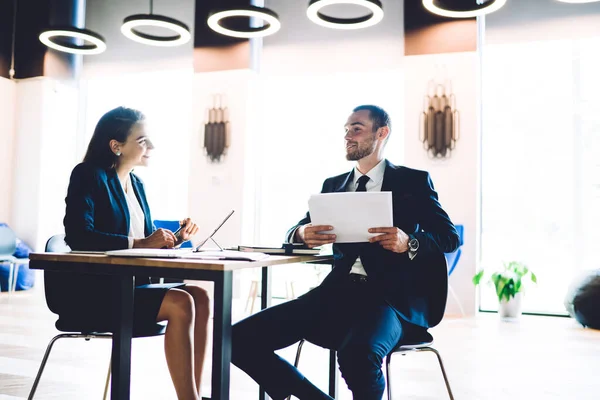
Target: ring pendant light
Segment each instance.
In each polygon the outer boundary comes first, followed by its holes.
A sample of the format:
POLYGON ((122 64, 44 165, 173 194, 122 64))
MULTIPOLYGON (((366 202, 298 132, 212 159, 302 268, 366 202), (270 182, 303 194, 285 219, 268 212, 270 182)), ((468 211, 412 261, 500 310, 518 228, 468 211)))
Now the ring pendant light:
POLYGON ((271 10, 263 7, 251 6, 245 6, 232 9, 216 9, 211 11, 207 22, 208 26, 214 31, 223 35, 238 38, 256 38, 268 36, 273 34, 280 30, 281 26, 278 15, 271 10), (222 23, 224 20, 235 17, 247 17, 261 19, 265 24, 261 27, 250 27, 245 30, 234 30, 225 27, 222 23))
POLYGON ((44 31, 39 36, 39 40, 48 47, 56 50, 68 53, 82 55, 92 55, 99 54, 105 51, 107 47, 104 38, 100 35, 92 31, 86 29, 69 27, 63 28, 55 28, 44 31), (80 39, 90 44, 82 44, 72 43, 65 41, 57 41, 56 38, 80 39))
POLYGON ((381 2, 378 0, 311 0, 307 9, 307 17, 312 21, 317 24, 327 28, 348 30, 365 28, 376 25, 383 19, 384 14, 381 2), (337 5, 339 4, 345 4, 361 6, 371 11, 367 15, 355 18, 338 18, 330 16, 320 12, 322 8, 332 5, 337 5))
POLYGON ((150 0, 150 14, 138 14, 129 16, 125 18, 121 27, 121 31, 127 38, 140 43, 148 45, 164 47, 172 47, 182 45, 188 42, 191 38, 190 30, 187 25, 173 18, 160 15, 153 14, 153 0, 150 0), (172 31, 173 35, 156 35, 142 32, 138 29, 142 27, 154 27, 163 28, 172 31))
POLYGON ((472 0, 470 6, 465 6, 465 0, 423 0, 423 6, 431 13, 450 18, 470 18, 489 14, 498 10, 505 5, 507 0, 472 0), (452 2, 456 4, 456 6, 451 6, 452 2))

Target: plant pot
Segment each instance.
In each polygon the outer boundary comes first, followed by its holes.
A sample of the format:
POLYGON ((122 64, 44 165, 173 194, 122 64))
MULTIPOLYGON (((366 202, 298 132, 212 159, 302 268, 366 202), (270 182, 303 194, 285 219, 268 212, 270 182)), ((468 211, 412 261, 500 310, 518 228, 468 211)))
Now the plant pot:
POLYGON ((522 292, 519 292, 512 298, 508 301, 504 300, 504 299, 500 302, 499 307, 499 314, 501 318, 517 318, 521 315, 522 301, 522 292))

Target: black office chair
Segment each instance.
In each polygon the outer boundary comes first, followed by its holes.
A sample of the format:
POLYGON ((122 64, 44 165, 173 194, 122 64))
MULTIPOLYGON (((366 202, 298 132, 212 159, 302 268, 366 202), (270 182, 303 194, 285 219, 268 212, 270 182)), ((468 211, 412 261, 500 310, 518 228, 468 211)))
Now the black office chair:
MULTIPOLYGON (((69 332, 60 334, 52 338, 47 348, 30 393, 27 400, 33 399, 35 393, 52 348, 54 344, 58 339, 69 338, 82 338, 88 341, 91 339, 112 339, 112 334, 109 329, 96 321, 79 316, 67 317, 60 315, 55 325, 60 332, 69 332)), ((57 276, 60 280, 60 274, 44 271, 46 304, 53 312, 59 296, 64 296, 64 292, 52 290, 52 286, 56 283, 57 276)), ((164 335, 166 328, 166 323, 151 323, 147 325, 141 326, 134 324, 133 329, 133 338, 164 335)), ((46 244, 46 252, 62 253, 71 251, 70 247, 64 242, 65 234, 52 236, 46 244)), ((108 389, 110 377, 110 364, 108 372, 103 399, 107 398, 108 389)))
MULTIPOLYGON (((401 341, 391 353, 386 358, 386 370, 387 388, 388 400, 392 400, 392 392, 390 376, 390 367, 392 355, 397 354, 405 355, 411 352, 425 352, 423 351, 433 352, 437 357, 443 376, 450 400, 454 400, 454 398, 445 369, 442 359, 438 351, 432 347, 433 342, 433 338, 424 328, 423 331, 418 334, 401 341)), ((299 361, 304 340, 301 340, 298 345, 294 366, 298 368, 299 361)), ((291 400, 291 394, 286 400, 291 400)))

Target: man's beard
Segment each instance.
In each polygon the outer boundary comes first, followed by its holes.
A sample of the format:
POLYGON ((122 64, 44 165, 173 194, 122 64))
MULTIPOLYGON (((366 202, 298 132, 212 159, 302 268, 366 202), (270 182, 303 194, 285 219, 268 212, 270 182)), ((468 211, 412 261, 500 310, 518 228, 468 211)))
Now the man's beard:
POLYGON ((375 141, 374 136, 370 141, 362 144, 362 147, 359 143, 353 151, 347 152, 346 157, 348 161, 357 161, 370 155, 374 152, 375 148, 375 141))

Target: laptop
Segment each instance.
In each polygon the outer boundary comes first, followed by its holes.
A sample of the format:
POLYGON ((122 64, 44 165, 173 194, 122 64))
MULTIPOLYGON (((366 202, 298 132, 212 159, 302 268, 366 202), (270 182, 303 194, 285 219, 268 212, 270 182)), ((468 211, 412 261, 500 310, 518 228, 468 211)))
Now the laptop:
POLYGON ((223 259, 226 255, 224 249, 212 238, 233 214, 236 210, 232 210, 212 232, 208 237, 201 241, 199 245, 194 248, 176 249, 149 249, 143 248, 127 249, 106 251, 104 254, 111 256, 128 257, 168 258, 203 258, 199 253, 203 253, 206 259, 223 259), (210 239, 219 247, 220 251, 213 251, 207 252, 200 250, 210 239))

